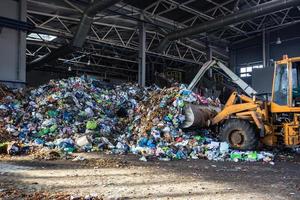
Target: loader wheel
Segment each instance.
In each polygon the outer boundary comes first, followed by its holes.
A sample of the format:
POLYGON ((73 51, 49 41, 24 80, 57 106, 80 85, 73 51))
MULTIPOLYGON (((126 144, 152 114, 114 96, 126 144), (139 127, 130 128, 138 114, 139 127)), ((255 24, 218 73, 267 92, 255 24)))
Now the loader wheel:
POLYGON ((221 130, 220 135, 220 139, 223 141, 228 142, 231 147, 235 149, 246 150, 253 150, 257 148, 258 144, 258 139, 255 128, 252 124, 247 121, 238 119, 231 119, 226 122, 221 130))

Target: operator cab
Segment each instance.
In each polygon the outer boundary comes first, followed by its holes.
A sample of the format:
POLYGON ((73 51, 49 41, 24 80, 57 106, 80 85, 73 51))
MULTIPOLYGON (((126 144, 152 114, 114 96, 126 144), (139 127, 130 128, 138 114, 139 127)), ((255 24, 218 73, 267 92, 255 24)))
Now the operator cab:
POLYGON ((276 62, 275 67, 273 83, 273 91, 272 102, 280 106, 296 107, 300 107, 300 57, 298 58, 293 58, 289 59, 286 55, 285 57, 284 55, 283 60, 276 62))

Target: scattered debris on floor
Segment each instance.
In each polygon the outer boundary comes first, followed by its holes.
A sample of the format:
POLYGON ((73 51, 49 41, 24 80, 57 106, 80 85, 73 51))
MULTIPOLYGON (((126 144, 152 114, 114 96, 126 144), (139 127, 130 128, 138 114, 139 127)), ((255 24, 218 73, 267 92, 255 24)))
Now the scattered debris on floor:
MULTIPOLYGON (((1 100, 0 107, 0 133, 5 133, 5 140, 0 142, 0 151, 15 155, 34 153, 36 159, 59 159, 63 155, 79 152, 102 151, 113 154, 121 154, 132 153, 142 155, 141 160, 146 161, 151 157, 156 157, 160 160, 166 161, 184 159, 197 159, 202 158, 211 160, 258 161, 271 162, 274 157, 272 153, 251 151, 247 152, 232 151, 226 142, 218 142, 212 137, 212 133, 206 128, 193 131, 187 131, 181 128, 186 119, 184 110, 189 104, 208 106, 221 107, 218 99, 205 98, 190 91, 183 85, 161 89, 156 87, 142 88, 132 84, 126 84, 110 87, 98 81, 81 77, 76 77, 57 81, 52 80, 47 84, 23 93, 24 98, 19 98, 12 92, 1 100)), ((205 117, 204 122, 210 119, 205 117)), ((204 115, 209 117, 213 114, 204 115)))
POLYGON ((56 160, 61 159, 65 156, 68 156, 68 158, 74 158, 70 156, 72 155, 68 155, 64 154, 56 149, 51 150, 47 148, 43 148, 37 151, 32 154, 33 158, 39 160, 56 160))
POLYGON ((99 158, 97 159, 85 159, 83 162, 84 166, 88 167, 99 168, 123 168, 128 166, 128 163, 125 161, 120 160, 116 159, 106 158, 99 158))
POLYGON ((13 188, 4 189, 0 186, 0 198, 3 199, 13 199, 32 200, 39 200, 43 199, 52 200, 101 200, 104 198, 98 196, 97 194, 93 194, 84 196, 77 195, 73 195, 62 193, 44 192, 40 192, 42 191, 36 192, 28 193, 28 191, 23 191, 19 189, 13 188))

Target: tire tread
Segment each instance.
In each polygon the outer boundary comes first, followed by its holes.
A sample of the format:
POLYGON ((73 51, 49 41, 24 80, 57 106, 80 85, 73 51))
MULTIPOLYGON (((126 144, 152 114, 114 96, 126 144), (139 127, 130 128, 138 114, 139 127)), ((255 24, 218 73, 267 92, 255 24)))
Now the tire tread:
MULTIPOLYGON (((244 144, 243 144, 237 149, 244 150, 253 150, 257 148, 258 144, 258 139, 255 128, 251 123, 245 120, 237 119, 231 119, 226 122, 225 123, 222 128, 220 134, 220 139, 229 143, 229 134, 234 130, 243 130, 244 132, 244 144)), ((235 148, 237 147, 232 147, 235 148)))

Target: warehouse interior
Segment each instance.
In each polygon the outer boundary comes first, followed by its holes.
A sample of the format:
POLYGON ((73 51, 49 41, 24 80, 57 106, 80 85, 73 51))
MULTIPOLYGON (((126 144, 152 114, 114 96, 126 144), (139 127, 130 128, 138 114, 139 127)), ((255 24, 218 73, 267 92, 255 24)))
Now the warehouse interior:
MULTIPOLYGON (((241 67, 257 65, 267 67, 272 66, 273 62, 280 59, 282 55, 297 56, 296 49, 299 40, 297 26, 299 15, 297 8, 288 8, 276 10, 255 18, 249 18, 236 24, 219 28, 212 27, 210 31, 188 36, 176 41, 170 41, 162 54, 157 51, 158 46, 166 34, 188 27, 200 25, 205 22, 228 15, 240 10, 247 9, 269 1, 205 1, 199 5, 197 1, 148 1, 144 2, 136 1, 119 1, 107 9, 95 14, 96 18, 91 25, 91 30, 86 33, 83 44, 70 44, 74 38, 85 11, 90 1, 30 1, 3 1, 1 8, 2 18, 2 44, 16 42, 9 50, 3 44, 1 58, 1 81, 32 85, 47 81, 54 77, 62 77, 61 71, 65 72, 63 76, 70 76, 78 74, 90 74, 109 81, 138 81, 138 74, 141 56, 141 41, 145 41, 145 59, 146 81, 147 85, 151 85, 155 78, 155 72, 164 73, 168 71, 177 71, 181 76, 183 82, 188 83, 195 73, 207 60, 214 59, 221 60, 238 74, 241 67), (32 63, 51 52, 58 52, 57 55, 34 66, 32 63), (72 52, 65 53, 56 51, 61 47, 66 45, 73 45, 72 52), (12 56, 17 56, 16 49, 20 49, 17 69, 14 69, 16 64, 12 56), (145 31, 144 38, 139 38, 141 31, 145 31), (43 79, 38 81, 37 77, 43 79), (7 71, 8 67, 12 71, 7 71)), ((246 80, 250 83, 252 78, 247 74, 246 80)))
MULTIPOLYGON (((104 0, 1 0, 0 5, 0 173, 5 175, 0 179, 0 199, 17 198, 16 194, 36 192, 20 199, 58 199, 62 196, 46 196, 50 193, 63 192, 66 199, 88 199, 256 199, 300 199, 299 163, 300 143, 298 96, 299 74, 293 75, 300 61, 300 0, 104 0), (136 131, 139 135, 135 145, 141 147, 141 141, 148 133, 147 149, 154 130, 159 131, 162 138, 168 128, 174 141, 169 143, 177 148, 185 138, 188 152, 192 149, 185 134, 191 132, 208 132, 213 135, 213 139, 205 142, 205 156, 197 155, 197 160, 190 154, 175 159, 168 155, 153 161, 145 149, 138 152, 139 158, 119 152, 120 148, 112 142, 116 151, 109 149, 109 153, 99 153, 77 156, 68 161, 65 151, 64 159, 52 160, 11 155, 1 156, 4 146, 9 151, 14 144, 5 134, 11 133, 21 145, 35 143, 38 138, 31 136, 32 127, 22 136, 24 127, 31 123, 38 124, 33 130, 39 131, 44 130, 44 124, 35 121, 34 117, 37 112, 48 114, 42 120, 56 118, 60 135, 72 121, 60 123, 58 115, 64 120, 67 108, 92 115, 83 122, 87 123, 84 135, 94 148, 96 139, 92 132, 101 131, 112 122, 108 118, 132 125, 121 129, 125 133, 128 129, 136 131), (240 120, 238 131, 256 130, 257 146, 255 161, 263 160, 263 162, 251 162, 250 152, 236 153, 234 149, 250 150, 250 143, 244 148, 240 143, 254 139, 243 134, 232 139, 240 142, 237 146, 232 146, 231 139, 225 140, 230 146, 224 147, 222 136, 217 136, 226 126, 226 120, 240 120), (86 94, 99 93, 96 97, 101 99, 83 106, 84 101, 74 101, 74 108, 59 104, 52 117, 49 113, 56 106, 55 101, 70 93, 78 95, 81 83, 85 84, 86 94), (277 71, 286 61, 288 70, 279 74, 290 73, 277 84, 277 71), (107 101, 112 113, 102 112, 95 116, 103 104, 107 101), (190 120, 195 127, 186 130, 180 124, 190 120), (56 89, 42 96, 42 91, 55 85, 56 89), (163 116, 165 106, 176 114, 163 116), (209 147, 220 154, 206 155, 209 147), (163 121, 165 128, 154 125, 156 120, 163 121), (96 88, 90 80, 97 80, 102 87, 96 88), (118 93, 126 96, 117 103, 118 93), (152 112, 163 115, 150 118, 152 112), (219 146, 212 148, 215 137, 219 146), (179 126, 172 120, 178 116, 179 126), (87 126, 96 121, 94 129, 87 126), (289 96, 276 99, 278 94, 289 96), (226 148, 226 159, 221 151, 226 148), (55 186, 55 181, 65 186, 55 186), (198 104, 195 108, 187 104, 198 104), (184 157, 190 162, 180 161, 184 157), (173 102, 167 98, 173 95, 173 102), (46 104, 42 98, 49 98, 46 104), (93 173, 98 179, 92 180, 93 173), (243 154, 243 159, 235 154, 243 154), (26 172, 26 176, 16 177, 26 172), (148 121, 154 124, 145 126, 148 121), (79 183, 84 177, 83 186, 79 183), (20 106, 24 114, 20 114, 20 106), (117 177, 125 177, 123 181, 117 177), (139 126, 135 124, 140 119, 139 126), (193 116, 187 110, 187 106, 193 116)), ((137 150, 133 151, 132 141, 125 139, 130 153, 136 154, 137 150)), ((51 140, 43 133, 40 145, 44 146, 51 140)), ((69 135, 74 140, 76 152, 78 141, 69 135)), ((156 150, 161 143, 154 141, 156 150)), ((77 124, 77 117, 71 124, 77 124)))

